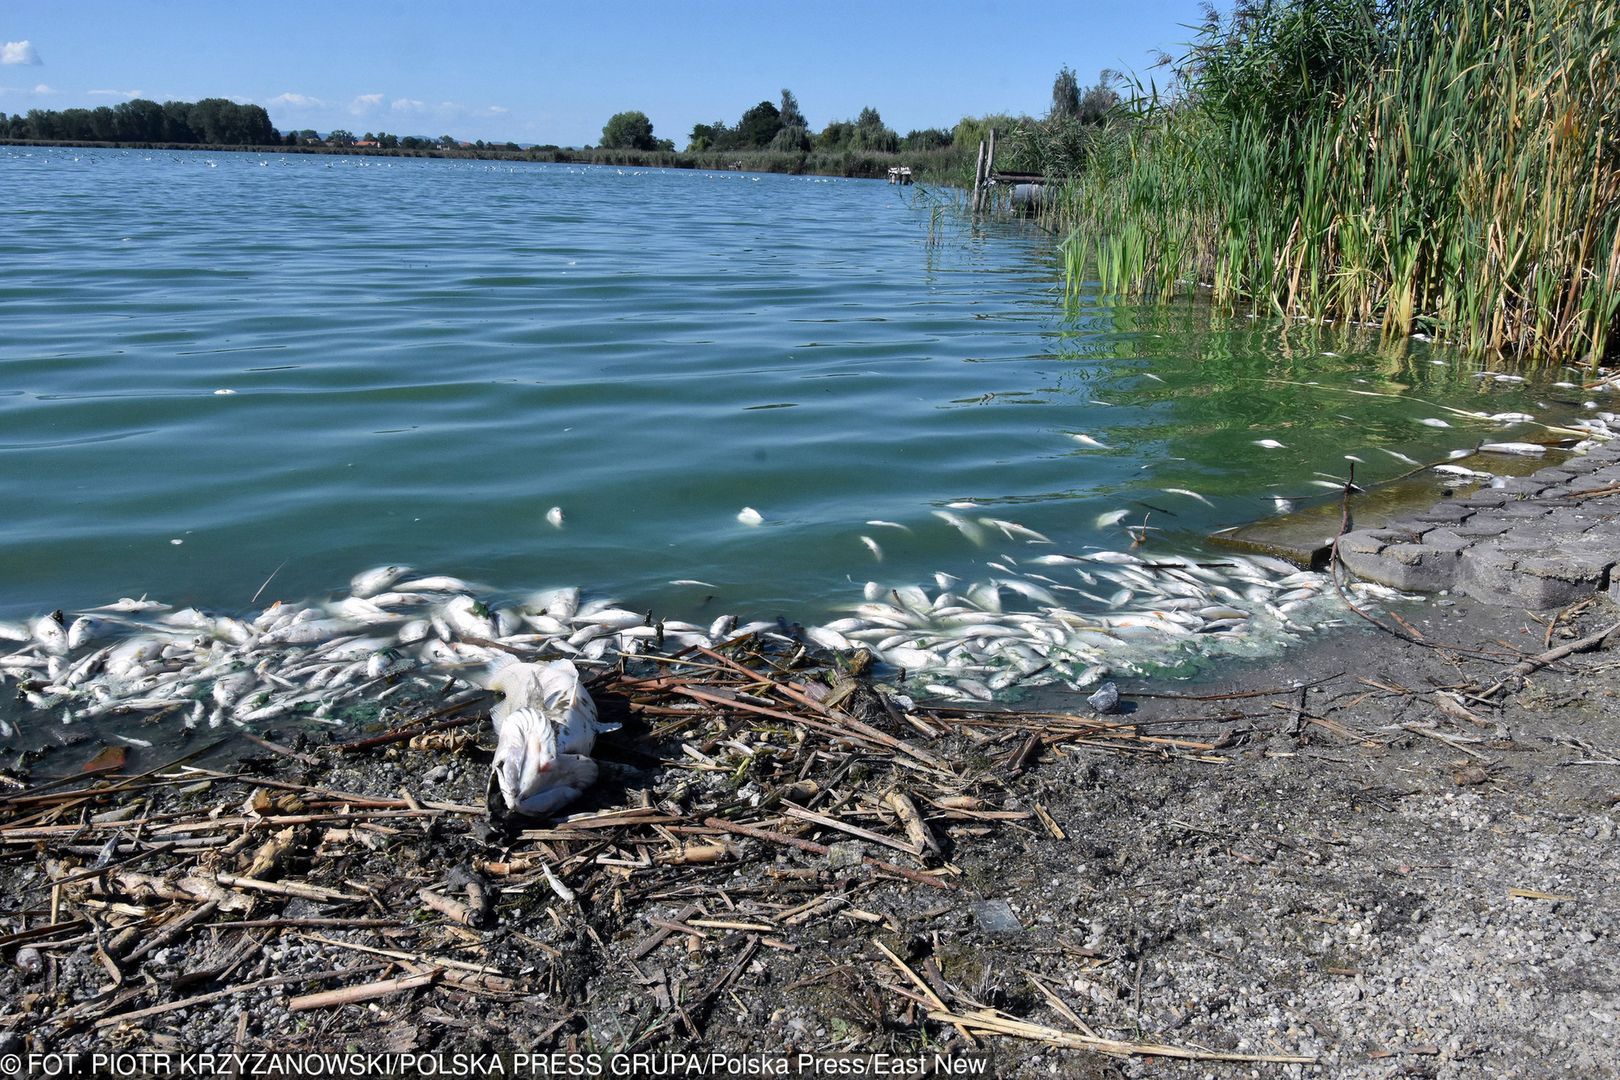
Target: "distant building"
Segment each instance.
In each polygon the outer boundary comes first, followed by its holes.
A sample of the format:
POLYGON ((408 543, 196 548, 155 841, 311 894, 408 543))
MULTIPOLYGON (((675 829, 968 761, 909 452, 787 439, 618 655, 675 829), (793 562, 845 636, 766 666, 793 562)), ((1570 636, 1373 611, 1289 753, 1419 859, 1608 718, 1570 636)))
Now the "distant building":
POLYGON ((380 143, 375 140, 357 140, 352 145, 357 148, 380 148, 380 143))

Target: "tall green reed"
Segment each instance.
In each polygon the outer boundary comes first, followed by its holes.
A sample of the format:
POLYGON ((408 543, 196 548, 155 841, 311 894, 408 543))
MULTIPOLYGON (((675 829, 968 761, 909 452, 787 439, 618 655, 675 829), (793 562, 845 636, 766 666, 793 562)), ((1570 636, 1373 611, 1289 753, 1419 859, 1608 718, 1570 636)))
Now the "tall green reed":
POLYGON ((1244 5, 1230 22, 1210 22, 1169 94, 1139 93, 1134 117, 1093 137, 1084 169, 1062 191, 1059 213, 1070 229, 1063 256, 1071 292, 1094 276, 1106 294, 1154 298, 1205 289, 1221 305, 1251 304, 1282 316, 1376 324, 1391 338, 1421 331, 1480 353, 1510 354, 1533 360, 1598 363, 1620 340, 1620 0, 1425 0, 1387 8, 1366 0, 1265 0, 1244 5))

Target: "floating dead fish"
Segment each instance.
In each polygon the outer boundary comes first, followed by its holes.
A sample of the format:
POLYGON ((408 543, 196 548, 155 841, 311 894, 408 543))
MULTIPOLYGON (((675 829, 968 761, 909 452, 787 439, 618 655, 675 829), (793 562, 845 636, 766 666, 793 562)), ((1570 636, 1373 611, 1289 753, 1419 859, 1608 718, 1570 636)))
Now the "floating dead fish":
POLYGON ((933 515, 939 518, 956 529, 971 542, 977 546, 983 546, 985 542, 985 536, 982 528, 976 524, 958 515, 947 510, 933 510, 933 515))
POLYGON ((387 590, 412 570, 409 566, 387 565, 374 568, 356 575, 351 581, 351 595, 363 599, 387 590))
POLYGON ((1284 444, 1277 440, 1269 438, 1257 440, 1253 443, 1260 447, 1268 449, 1277 449, 1286 448, 1284 444))
POLYGON ((1213 508, 1214 504, 1206 497, 1194 491, 1188 489, 1176 488, 1163 488, 1162 490, 1167 493, 1176 494, 1192 498, 1204 504, 1213 508))
POLYGON ((547 512, 545 516, 548 523, 555 528, 562 528, 564 521, 564 514, 561 506, 553 506, 547 512))
POLYGON ((1081 433, 1070 433, 1070 438, 1077 442, 1098 449, 1109 450, 1113 449, 1099 440, 1089 435, 1081 433))
POLYGON ((738 521, 744 525, 753 526, 759 526, 764 520, 760 512, 751 507, 745 506, 736 516, 738 521))
POLYGON ((876 540, 866 535, 861 535, 860 540, 870 551, 876 560, 880 562, 883 560, 883 553, 882 549, 876 540))

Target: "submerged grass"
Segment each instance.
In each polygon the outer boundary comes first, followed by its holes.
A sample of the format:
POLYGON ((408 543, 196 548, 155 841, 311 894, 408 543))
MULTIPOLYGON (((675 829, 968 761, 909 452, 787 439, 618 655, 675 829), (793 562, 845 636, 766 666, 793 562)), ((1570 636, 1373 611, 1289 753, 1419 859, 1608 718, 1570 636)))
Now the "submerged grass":
POLYGON ((1439 0, 1387 7, 1370 0, 1268 0, 1241 6, 1229 21, 1208 23, 1171 96, 1141 95, 1135 115, 1094 138, 1084 170, 1062 191, 1059 215, 1071 231, 1063 251, 1071 292, 1095 275, 1105 293, 1138 297, 1168 296, 1204 287, 1221 304, 1249 303, 1283 316, 1379 324, 1389 337, 1423 332, 1480 353, 1512 354, 1531 360, 1597 363, 1614 348, 1620 306, 1620 72, 1615 61, 1620 5, 1614 0, 1439 0))

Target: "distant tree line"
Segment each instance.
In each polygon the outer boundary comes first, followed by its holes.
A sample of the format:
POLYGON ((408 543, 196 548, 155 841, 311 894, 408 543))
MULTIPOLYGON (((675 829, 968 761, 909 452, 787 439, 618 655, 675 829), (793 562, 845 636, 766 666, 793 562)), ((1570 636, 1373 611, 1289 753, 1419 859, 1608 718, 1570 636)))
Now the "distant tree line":
POLYGON ((694 125, 686 147, 689 152, 734 151, 894 153, 906 151, 935 149, 952 144, 952 133, 939 129, 915 130, 902 137, 884 123, 877 109, 866 106, 854 120, 829 122, 819 133, 812 130, 792 90, 782 89, 779 103, 763 101, 745 111, 734 126, 722 120, 694 125))
MULTIPOLYGON (((694 125, 688 137, 686 155, 736 153, 740 158, 763 154, 861 157, 870 155, 927 154, 950 150, 970 156, 993 127, 1007 136, 1005 163, 1033 171, 1070 176, 1082 166, 1092 136, 1120 106, 1120 99, 1109 83, 1116 78, 1106 71, 1096 85, 1084 88, 1066 66, 1054 82, 1052 106, 1045 119, 1005 115, 965 117, 951 129, 931 128, 910 131, 904 137, 885 124, 876 107, 864 107, 854 119, 829 121, 819 132, 811 127, 793 91, 783 88, 778 101, 762 101, 746 110, 734 124, 721 120, 694 125)), ((654 137, 652 124, 644 112, 632 111, 615 114, 604 128, 600 150, 671 152, 672 141, 654 137)))
POLYGON ((138 98, 113 106, 51 110, 34 109, 12 117, 0 112, 0 137, 19 140, 184 143, 223 145, 270 145, 282 141, 262 105, 242 105, 224 98, 209 98, 194 102, 169 101, 164 103, 138 98))

